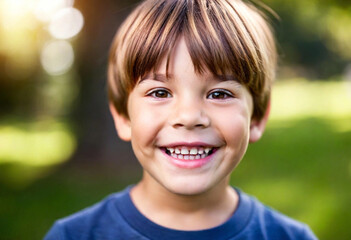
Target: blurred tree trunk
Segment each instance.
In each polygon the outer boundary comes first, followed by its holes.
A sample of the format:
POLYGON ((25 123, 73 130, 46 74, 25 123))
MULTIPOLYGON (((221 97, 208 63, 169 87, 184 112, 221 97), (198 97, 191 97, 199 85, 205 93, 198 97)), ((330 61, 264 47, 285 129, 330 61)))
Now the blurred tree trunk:
POLYGON ((121 23, 134 7, 137 1, 109 0, 77 0, 76 7, 82 11, 85 20, 85 24, 76 48, 79 80, 80 84, 80 91, 79 98, 73 111, 73 123, 78 139, 78 148, 70 164, 108 164, 117 167, 124 165, 137 164, 131 150, 130 144, 122 142, 117 136, 108 108, 106 84, 107 74, 106 75, 107 66, 108 52, 115 33, 121 23))

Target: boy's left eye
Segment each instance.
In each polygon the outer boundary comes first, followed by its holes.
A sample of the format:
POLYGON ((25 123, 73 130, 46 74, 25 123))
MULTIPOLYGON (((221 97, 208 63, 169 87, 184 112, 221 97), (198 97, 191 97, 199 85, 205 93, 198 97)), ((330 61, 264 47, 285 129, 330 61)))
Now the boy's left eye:
POLYGON ((209 93, 207 97, 207 98, 212 99, 224 99, 233 98, 234 96, 230 91, 222 89, 218 90, 215 90, 209 93))

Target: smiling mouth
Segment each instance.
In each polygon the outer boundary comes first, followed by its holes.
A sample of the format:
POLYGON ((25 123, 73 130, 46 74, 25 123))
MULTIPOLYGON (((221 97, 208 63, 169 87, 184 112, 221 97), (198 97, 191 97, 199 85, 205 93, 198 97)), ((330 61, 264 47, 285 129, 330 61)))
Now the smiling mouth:
POLYGON ((162 148, 165 153, 170 156, 177 159, 184 160, 194 160, 203 159, 207 157, 215 152, 216 148, 212 147, 194 147, 179 146, 175 147, 164 147, 162 148))

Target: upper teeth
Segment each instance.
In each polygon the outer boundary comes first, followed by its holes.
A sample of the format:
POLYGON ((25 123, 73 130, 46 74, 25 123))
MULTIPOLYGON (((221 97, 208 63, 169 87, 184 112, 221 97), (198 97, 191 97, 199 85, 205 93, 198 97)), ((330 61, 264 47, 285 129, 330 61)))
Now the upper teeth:
POLYGON ((206 148, 201 147, 197 148, 198 147, 191 147, 191 148, 183 146, 184 147, 174 147, 166 148, 171 154, 176 153, 174 154, 191 155, 196 155, 205 153, 208 154, 211 150, 213 148, 209 147, 204 147, 206 148))

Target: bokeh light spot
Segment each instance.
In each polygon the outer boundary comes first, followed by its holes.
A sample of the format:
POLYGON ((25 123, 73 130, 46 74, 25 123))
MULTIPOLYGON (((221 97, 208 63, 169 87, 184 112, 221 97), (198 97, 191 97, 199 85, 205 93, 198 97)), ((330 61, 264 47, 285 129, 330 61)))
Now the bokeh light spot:
POLYGON ((84 24, 84 19, 82 13, 78 10, 74 8, 64 8, 57 12, 50 22, 49 30, 52 36, 59 39, 68 39, 73 37, 78 34, 81 30, 84 24))
POLYGON ((57 41, 52 41, 45 45, 41 53, 41 61, 42 65, 46 72, 52 75, 60 75, 65 73, 72 67, 74 60, 74 54, 73 49, 70 43, 66 41, 62 40, 55 40, 57 41))
POLYGON ((39 0, 36 5, 35 9, 34 10, 36 17, 40 20, 44 22, 46 22, 50 21, 53 16, 54 16, 56 12, 63 8, 72 7, 74 3, 74 0, 39 0))
POLYGON ((24 129, 19 127, 11 126, 0 126, 0 165, 9 162, 22 164, 32 166, 49 166, 55 164, 61 163, 69 159, 76 147, 76 140, 73 134, 68 129, 66 125, 58 122, 47 122, 41 124, 47 126, 46 128, 37 130, 24 129))

